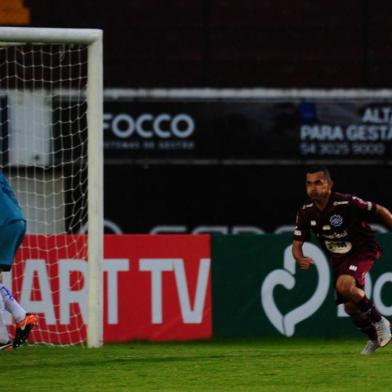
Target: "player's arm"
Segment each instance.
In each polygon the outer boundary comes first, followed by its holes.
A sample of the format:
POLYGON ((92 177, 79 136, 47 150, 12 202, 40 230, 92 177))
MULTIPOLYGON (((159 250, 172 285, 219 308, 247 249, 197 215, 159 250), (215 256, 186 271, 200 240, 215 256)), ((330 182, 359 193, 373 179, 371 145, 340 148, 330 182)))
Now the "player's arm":
POLYGON ((365 201, 355 196, 352 196, 350 203, 352 207, 356 209, 359 213, 365 216, 369 217, 369 214, 375 214, 379 218, 392 230, 392 215, 391 211, 387 208, 383 206, 369 201, 365 201))
POLYGON ((294 258, 299 264, 301 269, 306 270, 310 268, 310 267, 313 263, 313 261, 310 257, 304 256, 303 251, 303 241, 295 240, 293 240, 292 250, 292 254, 294 258))
POLYGON ((383 206, 377 204, 376 207, 376 215, 386 224, 387 224, 390 229, 392 229, 392 214, 390 210, 383 206))

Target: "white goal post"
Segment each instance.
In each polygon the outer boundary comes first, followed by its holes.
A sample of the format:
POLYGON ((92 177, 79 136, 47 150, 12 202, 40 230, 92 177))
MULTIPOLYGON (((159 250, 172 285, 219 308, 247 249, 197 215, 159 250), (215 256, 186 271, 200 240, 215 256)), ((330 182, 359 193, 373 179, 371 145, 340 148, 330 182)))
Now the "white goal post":
MULTIPOLYGON (((95 29, 0 27, 0 48, 7 48, 13 46, 17 48, 22 45, 27 45, 33 47, 37 45, 82 45, 86 48, 87 58, 87 66, 86 87, 83 94, 85 102, 76 109, 68 109, 79 111, 82 106, 87 106, 86 119, 76 121, 82 123, 87 122, 87 140, 86 144, 87 156, 86 162, 88 206, 87 210, 88 218, 84 218, 88 231, 87 248, 88 270, 87 330, 87 346, 92 347, 100 347, 103 343, 103 274, 102 270, 103 252, 103 55, 102 30, 95 29)), ((26 78, 25 101, 31 89, 37 84, 38 89, 44 90, 39 80, 31 82, 28 77, 30 64, 24 66, 22 71, 26 78)), ((11 168, 30 164, 21 162, 20 153, 7 152, 9 161, 15 161, 11 168)), ((70 82, 65 88, 61 87, 61 95, 72 95, 74 87, 70 82)), ((4 69, 15 69, 16 73, 21 66, 15 63, 7 62, 4 69)), ((19 102, 17 94, 13 92, 14 86, 10 85, 9 94, 15 102, 19 102)), ((58 69, 54 66, 47 71, 42 66, 42 76, 45 72, 56 73, 58 69)), ((33 104, 30 117, 39 115, 37 107, 33 104)), ((33 65, 36 58, 47 56, 45 48, 40 54, 33 56, 33 65)), ((5 96, 4 87, 0 83, 0 92, 5 96)), ((19 79, 15 78, 15 85, 20 84, 19 79)), ((69 153, 65 147, 62 155, 69 153)), ((5 81, 5 75, 0 75, 1 80, 5 81)), ((29 135, 27 144, 33 138, 29 135)), ((46 98, 43 93, 42 103, 46 98)), ((76 78, 74 84, 78 83, 78 78, 76 78)), ((75 55, 71 53, 70 58, 75 55)), ((75 158, 81 160, 84 158, 75 158)))

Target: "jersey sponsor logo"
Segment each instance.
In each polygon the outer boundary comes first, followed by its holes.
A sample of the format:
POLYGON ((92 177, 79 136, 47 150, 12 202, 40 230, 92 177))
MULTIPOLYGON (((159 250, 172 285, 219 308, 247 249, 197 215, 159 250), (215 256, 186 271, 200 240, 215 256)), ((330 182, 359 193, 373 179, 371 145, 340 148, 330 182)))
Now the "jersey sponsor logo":
POLYGON ((318 223, 314 220, 311 220, 310 223, 311 226, 316 226, 317 224, 318 223))
POLYGON ((335 233, 335 232, 330 235, 326 234, 323 234, 323 236, 324 238, 333 240, 336 239, 341 239, 347 237, 348 235, 347 231, 346 230, 341 233, 335 233))
POLYGON ((333 206, 342 205, 346 205, 350 203, 347 201, 335 201, 334 203, 333 201, 333 206))
POLYGON ((349 252, 352 248, 352 243, 348 241, 326 241, 328 240, 324 241, 324 242, 327 249, 329 251, 332 253, 341 254, 345 254, 349 252))
POLYGON ((359 268, 355 265, 350 265, 349 268, 349 270, 354 271, 354 272, 358 270, 356 269, 359 268))
POLYGON ((343 219, 341 215, 335 214, 330 217, 329 222, 330 222, 332 226, 337 227, 341 226, 343 222, 343 219))

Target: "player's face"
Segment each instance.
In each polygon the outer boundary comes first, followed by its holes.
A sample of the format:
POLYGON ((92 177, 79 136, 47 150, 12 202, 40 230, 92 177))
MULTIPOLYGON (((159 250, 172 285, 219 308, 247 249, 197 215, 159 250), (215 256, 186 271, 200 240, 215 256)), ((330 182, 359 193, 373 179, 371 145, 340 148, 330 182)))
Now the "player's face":
POLYGON ((332 185, 332 181, 325 176, 324 172, 320 171, 315 173, 308 173, 306 176, 306 189, 307 193, 311 200, 320 201, 324 200, 328 198, 331 192, 332 185))

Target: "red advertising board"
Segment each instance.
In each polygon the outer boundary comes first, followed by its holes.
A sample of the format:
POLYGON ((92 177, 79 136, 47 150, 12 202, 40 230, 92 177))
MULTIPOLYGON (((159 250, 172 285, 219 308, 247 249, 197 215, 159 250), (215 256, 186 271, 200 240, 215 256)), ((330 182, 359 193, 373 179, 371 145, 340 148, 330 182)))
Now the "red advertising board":
MULTIPOLYGON (((210 257, 210 236, 204 235, 105 235, 105 258, 103 263, 104 277, 104 342, 126 341, 138 339, 153 340, 183 340, 209 338, 212 333, 210 257)), ((13 287, 14 295, 28 311, 37 313, 39 317, 39 326, 32 334, 32 340, 38 342, 59 343, 64 344, 77 343, 86 339, 87 304, 87 285, 86 236, 64 235, 48 236, 32 235, 26 237, 11 274, 5 277, 5 284, 13 287)))
MULTIPOLYGON (((118 322, 111 324, 106 316, 104 341, 118 341, 134 339, 167 340, 183 340, 210 337, 212 333, 211 310, 210 247, 210 237, 206 235, 195 236, 187 235, 161 235, 157 236, 139 235, 106 236, 105 245, 105 258, 122 259, 129 259, 129 270, 118 274, 118 322)), ((106 292, 110 291, 106 286, 106 292)))

